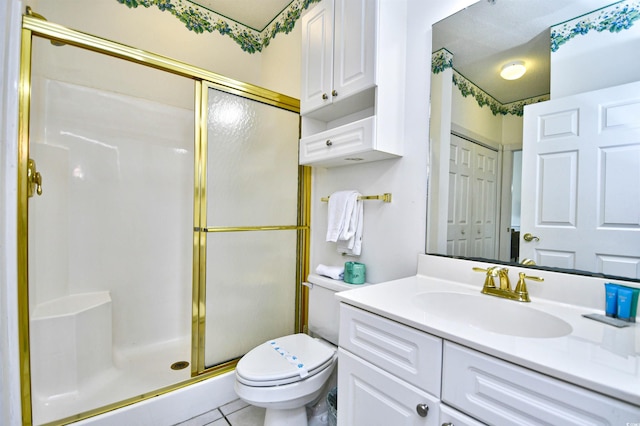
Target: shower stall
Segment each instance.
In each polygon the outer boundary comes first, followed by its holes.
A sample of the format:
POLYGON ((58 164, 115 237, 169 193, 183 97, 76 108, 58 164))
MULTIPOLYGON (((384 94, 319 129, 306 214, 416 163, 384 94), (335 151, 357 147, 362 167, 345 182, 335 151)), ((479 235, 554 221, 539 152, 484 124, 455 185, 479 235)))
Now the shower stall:
POLYGON ((47 23, 35 16, 23 17, 19 160, 19 265, 24 423, 58 424, 104 412, 233 368, 237 359, 257 344, 278 336, 301 330, 303 313, 301 279, 306 259, 308 176, 297 164, 299 127, 298 102, 292 98, 223 77, 180 62, 47 23))

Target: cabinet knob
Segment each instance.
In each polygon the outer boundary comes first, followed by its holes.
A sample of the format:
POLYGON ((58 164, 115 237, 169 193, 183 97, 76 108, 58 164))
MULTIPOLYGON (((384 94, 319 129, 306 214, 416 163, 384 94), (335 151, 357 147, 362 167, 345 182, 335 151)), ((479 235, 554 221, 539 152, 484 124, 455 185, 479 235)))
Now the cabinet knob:
POLYGON ((331 140, 327 140, 326 142, 326 146, 332 146, 332 142, 331 140))
POLYGON ((339 96, 338 95, 338 93, 335 89, 331 91, 333 92, 331 93, 333 97, 339 96))
POLYGON ((429 409, 428 405, 423 403, 424 404, 419 404, 416 406, 416 410, 419 416, 424 417, 426 417, 428 413, 429 409))
POLYGON ((445 423, 441 423, 443 424, 440 426, 454 426, 454 424, 449 422, 445 423))
POLYGON ((322 94, 322 99, 325 100, 329 99, 328 98, 328 95, 325 93, 322 94))

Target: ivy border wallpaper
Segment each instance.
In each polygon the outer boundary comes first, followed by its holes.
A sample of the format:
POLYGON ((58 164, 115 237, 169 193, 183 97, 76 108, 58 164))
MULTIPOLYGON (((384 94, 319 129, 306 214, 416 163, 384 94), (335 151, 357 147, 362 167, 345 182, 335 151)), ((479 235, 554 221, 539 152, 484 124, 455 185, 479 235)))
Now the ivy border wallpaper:
POLYGON ((592 31, 618 33, 624 30, 630 29, 640 17, 640 0, 630 0, 617 3, 551 27, 551 52, 555 52, 559 50, 561 46, 578 36, 585 35, 592 31))
POLYGON ((294 0, 273 20, 261 31, 246 26, 199 5, 190 0, 117 0, 118 2, 131 8, 136 8, 140 6, 147 8, 155 6, 162 11, 168 12, 185 24, 187 29, 196 33, 215 32, 231 37, 245 52, 250 53, 260 52, 269 45, 271 40, 279 33, 288 33, 293 29, 303 10, 307 9, 312 4, 320 2, 320 0, 294 0))

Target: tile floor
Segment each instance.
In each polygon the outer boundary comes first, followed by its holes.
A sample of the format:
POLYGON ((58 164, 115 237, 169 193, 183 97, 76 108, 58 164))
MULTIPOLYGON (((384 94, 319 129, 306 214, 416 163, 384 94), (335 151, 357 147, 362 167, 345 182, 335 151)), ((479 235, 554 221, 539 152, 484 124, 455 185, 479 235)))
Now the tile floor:
POLYGON ((264 421, 265 409, 249 405, 243 401, 238 399, 217 409, 212 410, 199 416, 180 423, 176 426, 255 426, 263 425, 264 421))

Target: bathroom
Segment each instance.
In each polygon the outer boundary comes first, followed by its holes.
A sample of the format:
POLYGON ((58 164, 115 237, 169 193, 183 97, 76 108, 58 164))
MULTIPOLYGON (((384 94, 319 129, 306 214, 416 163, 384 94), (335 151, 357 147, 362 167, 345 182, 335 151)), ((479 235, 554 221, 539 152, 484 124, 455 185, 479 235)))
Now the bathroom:
MULTIPOLYGON (((366 247, 372 247, 360 259, 368 265, 367 276, 369 282, 380 282, 415 274, 418 254, 424 253, 427 210, 427 169, 428 147, 420 141, 428 140, 428 129, 423 118, 428 116, 429 81, 421 70, 430 70, 430 57, 416 54, 414 66, 407 70, 407 79, 412 85, 405 101, 405 134, 404 157, 400 160, 367 163, 351 168, 337 168, 315 174, 312 186, 312 220, 327 206, 318 200, 338 189, 343 189, 343 182, 348 182, 364 194, 393 193, 393 203, 367 203, 365 216, 365 229, 376 229, 366 235, 366 247)), ((181 22, 154 7, 131 9, 114 1, 100 1, 89 8, 72 1, 58 2, 55 7, 34 3, 10 4, 7 9, 7 30, 13 43, 6 50, 7 57, 15 61, 17 53, 16 35, 20 30, 15 17, 21 15, 28 4, 51 21, 124 43, 183 60, 232 78, 262 86, 298 99, 300 88, 299 66, 300 62, 299 25, 289 35, 279 34, 260 55, 244 53, 232 39, 218 35, 196 34, 185 30, 181 22), (169 29, 160 36, 144 29, 159 27, 169 29), (118 25, 110 25, 102 16, 113 16, 118 25), (211 51, 222 52, 218 55, 202 54, 211 51)), ((473 2, 458 2, 444 6, 435 3, 427 5, 413 5, 416 9, 410 16, 412 20, 408 26, 408 52, 429 52, 427 24, 434 22, 473 2)), ((10 419, 19 418, 19 384, 17 355, 2 353, 2 413, 10 419)), ((2 347, 15 347, 5 342, 15 342, 16 307, 8 301, 15 297, 15 273, 7 266, 2 279, 2 317, 10 318, 2 332, 2 347)), ((6 248, 15 241, 14 211, 8 207, 16 204, 9 185, 3 185, 3 199, 7 208, 2 214, 7 244, 3 248, 3 265, 15 265, 15 254, 6 248)), ((341 262, 342 258, 323 242, 312 246, 310 265, 341 262)), ((11 144, 3 144, 3 164, 12 164, 11 144)), ((322 229, 312 227, 312 241, 322 241, 322 229)), ((5 167, 3 181, 10 182, 16 180, 5 167)), ((9 126, 3 122, 3 138, 12 131, 9 126)), ((3 66, 14 74, 18 71, 3 62, 3 66)))

